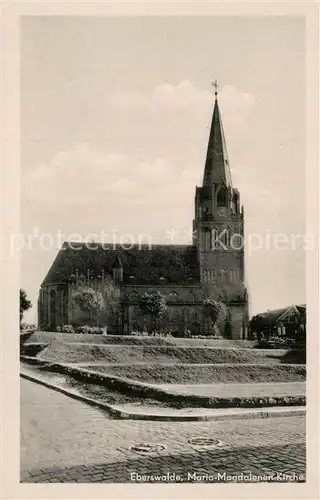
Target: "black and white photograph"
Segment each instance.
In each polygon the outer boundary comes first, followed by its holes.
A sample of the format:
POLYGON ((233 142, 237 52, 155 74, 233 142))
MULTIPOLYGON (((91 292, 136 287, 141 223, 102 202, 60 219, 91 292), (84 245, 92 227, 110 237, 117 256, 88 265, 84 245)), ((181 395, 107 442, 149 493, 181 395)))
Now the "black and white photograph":
POLYGON ((307 230, 306 102, 306 19, 300 16, 62 15, 21 15, 19 22, 20 198, 20 231, 10 233, 10 249, 20 262, 19 297, 20 483, 153 484, 306 484, 307 337, 310 333, 308 317, 307 258, 318 246, 318 235, 307 230))

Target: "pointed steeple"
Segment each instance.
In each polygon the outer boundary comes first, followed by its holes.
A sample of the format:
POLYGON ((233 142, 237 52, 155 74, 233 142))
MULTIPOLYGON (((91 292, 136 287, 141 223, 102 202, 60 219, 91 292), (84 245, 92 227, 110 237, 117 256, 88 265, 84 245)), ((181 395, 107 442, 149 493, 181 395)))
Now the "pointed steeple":
POLYGON ((218 184, 224 183, 228 187, 232 187, 231 174, 225 139, 222 122, 218 101, 217 82, 214 82, 215 92, 215 102, 209 137, 206 160, 203 181, 203 186, 207 186, 211 188, 213 183, 218 184))

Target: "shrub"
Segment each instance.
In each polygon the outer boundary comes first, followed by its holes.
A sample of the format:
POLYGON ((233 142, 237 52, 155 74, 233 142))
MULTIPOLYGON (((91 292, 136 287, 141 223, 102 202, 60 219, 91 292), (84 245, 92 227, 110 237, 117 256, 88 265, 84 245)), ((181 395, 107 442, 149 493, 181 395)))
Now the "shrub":
POLYGON ((284 337, 279 337, 273 336, 268 339, 268 342, 276 344, 282 344, 286 343, 286 339, 282 338, 284 337))
POLYGON ((167 331, 154 331, 149 335, 157 337, 170 337, 172 336, 171 332, 167 331))
POLYGON ((129 333, 131 334, 129 335, 136 336, 144 336, 144 337, 148 336, 148 332, 146 331, 133 331, 129 333))
POLYGON ((86 325, 82 325, 84 326, 78 326, 76 329, 76 333, 83 334, 89 334, 90 332, 90 327, 86 325))
POLYGON ((272 349, 275 348, 283 348, 286 346, 292 345, 292 342, 288 341, 288 339, 286 338, 273 336, 268 338, 264 338, 263 336, 259 337, 258 342, 256 346, 258 348, 272 349))
POLYGON ((103 327, 92 327, 91 331, 88 333, 95 334, 104 334, 106 333, 106 329, 103 327))
POLYGON ((60 331, 63 333, 75 333, 74 329, 72 325, 63 325, 60 327, 61 329, 60 331))
POLYGON ((76 328, 76 333, 81 334, 106 334, 106 328, 104 327, 98 327, 86 325, 82 325, 77 327, 76 328))
POLYGON ((183 331, 174 331, 171 333, 172 337, 177 338, 184 338, 185 336, 183 331))
POLYGON ((157 335, 160 337, 172 337, 172 332, 170 331, 160 331, 157 335))

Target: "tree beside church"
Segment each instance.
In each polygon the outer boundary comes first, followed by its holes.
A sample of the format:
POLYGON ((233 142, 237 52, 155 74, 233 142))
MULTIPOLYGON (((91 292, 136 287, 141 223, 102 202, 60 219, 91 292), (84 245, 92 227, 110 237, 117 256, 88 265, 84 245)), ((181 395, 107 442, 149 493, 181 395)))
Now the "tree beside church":
POLYGON ((23 317, 24 313, 29 310, 32 306, 32 302, 28 299, 25 290, 21 289, 20 289, 19 293, 20 297, 20 324, 21 324, 23 317))

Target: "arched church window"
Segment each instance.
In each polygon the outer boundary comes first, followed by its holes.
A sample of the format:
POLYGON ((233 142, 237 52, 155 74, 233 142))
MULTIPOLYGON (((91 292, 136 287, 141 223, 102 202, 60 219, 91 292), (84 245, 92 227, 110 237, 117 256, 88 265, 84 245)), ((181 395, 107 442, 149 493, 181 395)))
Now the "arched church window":
POLYGON ((228 195, 226 188, 225 187, 221 187, 218 192, 217 197, 217 206, 220 207, 227 207, 228 195))
POLYGON ((50 293, 50 318, 51 328, 55 329, 56 323, 57 305, 56 298, 56 294, 55 290, 52 289, 50 293))
POLYGON ((227 282, 228 272, 227 270, 223 270, 222 278, 223 282, 223 284, 226 284, 227 282))
POLYGON ((203 202, 202 209, 202 217, 203 219, 207 219, 209 215, 209 203, 207 200, 203 202))
POLYGON ((65 302, 66 298, 65 300, 66 295, 64 290, 62 290, 61 293, 61 313, 62 317, 64 317, 65 311, 65 302))
POLYGON ((236 213, 238 212, 238 208, 239 200, 237 193, 233 193, 232 202, 232 211, 236 213))
POLYGON ((229 277, 230 283, 234 284, 235 282, 236 284, 236 271, 235 269, 231 269, 229 272, 229 277))
POLYGON ((205 250, 209 250, 211 245, 210 244, 210 229, 206 227, 204 231, 204 246, 205 250))
POLYGON ((169 300, 174 301, 176 301, 178 299, 178 295, 177 292, 173 291, 172 290, 169 294, 169 300))
POLYGON ((226 276, 226 270, 222 269, 221 269, 219 273, 219 281, 221 285, 227 284, 226 283, 227 274, 226 276))
POLYGON ((131 292, 129 295, 129 299, 132 301, 137 301, 139 298, 139 294, 136 292, 131 292))

